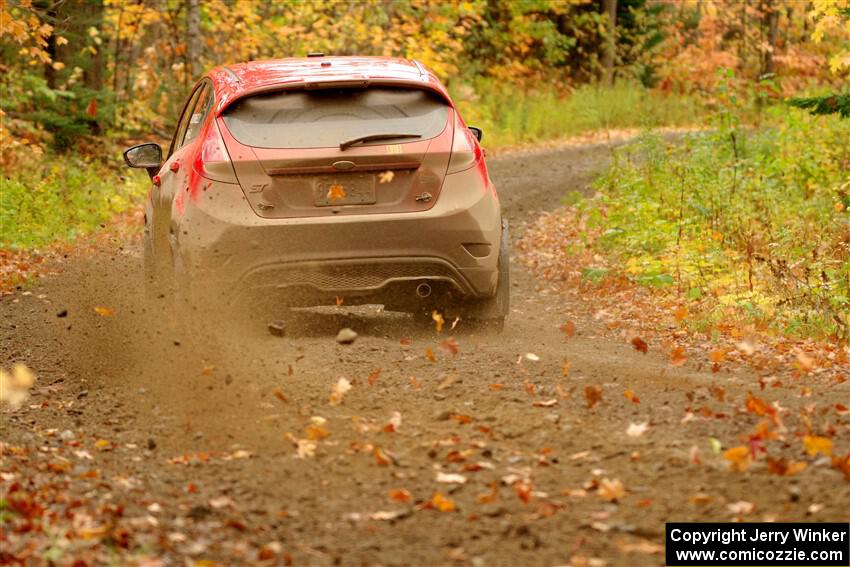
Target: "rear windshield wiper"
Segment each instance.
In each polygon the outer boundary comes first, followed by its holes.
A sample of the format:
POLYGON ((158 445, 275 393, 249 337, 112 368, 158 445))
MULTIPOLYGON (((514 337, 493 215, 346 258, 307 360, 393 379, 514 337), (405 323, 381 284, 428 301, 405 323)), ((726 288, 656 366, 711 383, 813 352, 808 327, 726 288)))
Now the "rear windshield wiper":
POLYGON ((421 134, 408 134, 386 133, 384 134, 374 134, 362 136, 347 140, 340 143, 340 151, 359 143, 389 139, 400 139, 421 138, 421 134))

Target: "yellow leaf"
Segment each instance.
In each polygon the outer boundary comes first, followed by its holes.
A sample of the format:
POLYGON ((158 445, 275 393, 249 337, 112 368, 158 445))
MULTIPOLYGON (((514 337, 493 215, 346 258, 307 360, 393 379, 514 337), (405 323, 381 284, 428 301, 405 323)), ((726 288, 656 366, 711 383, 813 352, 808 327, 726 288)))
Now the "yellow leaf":
POLYGON ((723 453, 724 458, 730 462, 730 469, 737 471, 742 472, 747 470, 751 462, 750 452, 748 447, 742 445, 731 448, 723 453))
POLYGON ((619 479, 609 480, 611 479, 604 478, 600 483, 598 489, 598 496, 604 500, 611 502, 616 501, 624 495, 625 491, 623 484, 619 479))
POLYGON ((431 501, 431 504, 441 512, 450 512, 455 511, 456 507, 455 503, 449 498, 443 495, 441 492, 438 491, 433 494, 431 501))
POLYGON ((106 307, 97 306, 93 308, 97 314, 103 317, 110 317, 114 315, 114 311, 110 308, 106 307))
POLYGON ((432 312, 432 318, 435 323, 436 332, 440 333, 445 323, 443 316, 438 311, 434 310, 432 312))
POLYGON ((816 436, 810 436, 806 435, 803 440, 806 451, 810 456, 814 456, 820 453, 826 456, 831 456, 833 444, 832 440, 824 437, 816 436))

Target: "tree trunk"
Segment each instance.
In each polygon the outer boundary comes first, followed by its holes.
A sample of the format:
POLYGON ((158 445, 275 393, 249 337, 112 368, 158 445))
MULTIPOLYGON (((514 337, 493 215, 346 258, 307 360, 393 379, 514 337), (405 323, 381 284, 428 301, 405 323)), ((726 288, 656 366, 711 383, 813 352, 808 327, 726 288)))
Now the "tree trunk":
MULTIPOLYGON (((95 46, 96 51, 91 58, 90 65, 84 69, 84 80, 87 87, 95 91, 101 91, 103 87, 103 51, 106 47, 104 42, 103 44, 95 46)), ((97 30, 100 36, 103 37, 103 19, 104 11, 103 0, 89 0, 86 2, 88 9, 88 24, 97 30)))
POLYGON ((199 0, 187 0, 187 56, 188 62, 187 69, 190 82, 193 82, 196 75, 202 70, 199 60, 201 49, 200 26, 200 13, 199 0))
POLYGON ((613 85, 614 79, 614 69, 616 53, 616 30, 617 8, 617 0, 604 0, 604 10, 607 17, 607 26, 606 43, 603 61, 603 68, 604 70, 603 81, 605 85, 609 86, 613 85))
POLYGON ((776 48, 778 36, 778 20, 779 14, 773 0, 764 0, 762 6, 764 20, 764 24, 767 29, 767 47, 764 52, 762 69, 764 74, 771 74, 775 73, 775 69, 774 52, 776 48))

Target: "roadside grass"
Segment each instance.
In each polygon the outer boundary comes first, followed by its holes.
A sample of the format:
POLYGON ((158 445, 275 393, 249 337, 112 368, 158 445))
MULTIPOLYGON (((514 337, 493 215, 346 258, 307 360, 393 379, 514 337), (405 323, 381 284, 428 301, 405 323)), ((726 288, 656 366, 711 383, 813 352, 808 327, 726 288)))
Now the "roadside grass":
POLYGON ((140 205, 148 187, 145 176, 122 170, 102 162, 73 153, 57 154, 46 152, 41 155, 36 154, 25 160, 17 159, 13 166, 4 166, 0 173, 0 250, 30 250, 72 241, 78 237, 92 232, 118 215, 140 205))
POLYGON ((575 205, 575 222, 584 227, 578 239, 562 244, 577 257, 584 253, 583 280, 596 283, 618 279, 653 288, 675 298, 691 312, 686 322, 696 332, 745 328, 795 338, 850 339, 850 146, 850 122, 836 117, 815 117, 783 107, 770 111, 768 125, 756 131, 742 127, 732 114, 720 115, 715 130, 686 137, 682 142, 670 143, 651 133, 616 153, 611 169, 594 183, 598 194, 575 205))
POLYGON ((523 91, 502 86, 491 80, 480 80, 471 87, 463 86, 453 89, 453 95, 467 124, 481 127, 485 133, 484 146, 494 148, 567 138, 592 131, 621 128, 650 128, 666 126, 689 126, 699 123, 706 114, 705 106, 697 97, 684 95, 670 95, 650 90, 632 83, 621 82, 609 88, 586 84, 568 95, 561 95, 551 85, 537 90, 523 91))

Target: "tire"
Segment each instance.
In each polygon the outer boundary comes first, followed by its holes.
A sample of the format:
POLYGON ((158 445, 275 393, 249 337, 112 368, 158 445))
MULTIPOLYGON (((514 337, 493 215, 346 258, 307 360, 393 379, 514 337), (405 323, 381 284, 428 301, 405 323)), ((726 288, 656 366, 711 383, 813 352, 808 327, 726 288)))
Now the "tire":
POLYGON ((468 317, 480 325, 501 332, 504 328, 504 323, 510 309, 510 242, 508 222, 502 219, 502 230, 498 263, 498 280, 495 293, 492 297, 476 301, 469 309, 468 317))

